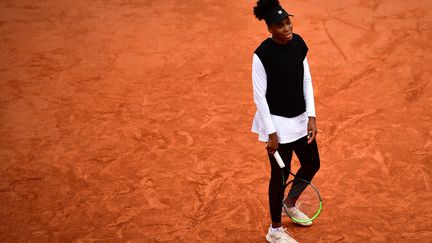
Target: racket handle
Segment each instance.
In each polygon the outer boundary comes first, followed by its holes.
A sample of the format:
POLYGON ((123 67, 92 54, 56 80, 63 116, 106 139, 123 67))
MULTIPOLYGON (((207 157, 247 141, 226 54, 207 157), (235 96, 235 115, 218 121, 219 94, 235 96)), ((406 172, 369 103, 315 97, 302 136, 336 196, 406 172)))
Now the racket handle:
POLYGON ((279 153, 278 152, 277 150, 273 155, 275 158, 280 167, 280 168, 284 168, 285 166, 285 165, 279 153))

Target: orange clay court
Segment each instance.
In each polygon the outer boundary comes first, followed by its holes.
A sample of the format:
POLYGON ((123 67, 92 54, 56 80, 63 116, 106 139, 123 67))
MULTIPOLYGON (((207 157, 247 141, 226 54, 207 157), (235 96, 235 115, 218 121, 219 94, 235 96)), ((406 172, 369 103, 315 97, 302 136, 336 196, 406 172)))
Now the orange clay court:
MULTIPOLYGON (((255 108, 252 95, 251 66, 253 50, 269 35, 263 22, 257 21, 251 12, 256 0, 189 0, 37 1, 0 1, 0 78, 0 242, 265 242, 265 235, 270 223, 267 192, 270 169, 264 146, 250 130, 255 108)), ((309 46, 308 58, 314 83, 321 167, 314 180, 324 199, 324 209, 311 228, 296 227, 285 216, 282 223, 299 242, 432 242, 432 0, 357 0, 291 1, 281 0, 281 4, 293 14, 294 32, 301 34, 309 46)))

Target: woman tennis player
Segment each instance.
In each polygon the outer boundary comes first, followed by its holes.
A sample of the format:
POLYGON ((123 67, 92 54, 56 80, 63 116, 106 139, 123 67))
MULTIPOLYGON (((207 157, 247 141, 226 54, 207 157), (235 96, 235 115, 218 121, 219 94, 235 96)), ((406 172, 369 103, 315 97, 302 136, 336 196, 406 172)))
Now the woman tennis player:
MULTIPOLYGON (((287 214, 295 214, 296 218, 308 217, 296 208, 295 203, 284 199, 284 190, 282 180, 288 180, 282 177, 281 169, 273 156, 276 150, 287 163, 283 174, 289 175, 291 158, 294 150, 299 160, 301 166, 296 175, 310 182, 320 167, 320 160, 316 140, 317 130, 312 81, 307 60, 308 47, 300 35, 293 33, 293 25, 290 19, 291 15, 282 8, 278 0, 259 0, 254 8, 254 15, 259 20, 264 20, 271 35, 258 46, 253 55, 252 74, 254 101, 256 105, 257 111, 253 120, 252 131, 258 134, 260 141, 266 142, 266 147, 271 167, 271 173, 268 192, 271 218, 271 224, 266 236, 267 242, 296 242, 283 227, 281 221, 282 207, 284 207, 287 214)), ((304 226, 312 225, 311 221, 307 223, 298 223, 304 226)))

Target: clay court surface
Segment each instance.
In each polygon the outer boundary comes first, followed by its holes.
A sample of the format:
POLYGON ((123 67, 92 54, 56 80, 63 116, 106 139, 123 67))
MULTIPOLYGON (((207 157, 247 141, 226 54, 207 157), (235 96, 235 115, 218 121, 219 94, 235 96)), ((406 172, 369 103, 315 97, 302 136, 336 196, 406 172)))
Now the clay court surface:
MULTIPOLYGON (((251 12, 256 0, 189 0, 37 1, 0 1, 0 242, 263 242, 270 223, 267 194, 269 167, 264 146, 250 130, 255 108, 252 95, 251 64, 253 51, 268 34, 264 23, 256 20, 251 12)), ((314 181, 324 197, 324 210, 311 228, 296 227, 284 217, 284 225, 299 242, 432 242, 432 0, 362 0, 282 1, 283 6, 294 15, 294 31, 304 38, 310 49, 308 56, 314 84, 317 114, 318 138, 322 165, 314 181)))

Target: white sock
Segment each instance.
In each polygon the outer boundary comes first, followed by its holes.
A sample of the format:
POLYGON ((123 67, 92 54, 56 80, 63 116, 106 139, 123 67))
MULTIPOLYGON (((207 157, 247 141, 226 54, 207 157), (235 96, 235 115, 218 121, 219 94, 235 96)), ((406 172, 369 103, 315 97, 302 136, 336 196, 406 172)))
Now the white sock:
POLYGON ((281 226, 277 228, 273 228, 272 224, 270 228, 271 228, 271 230, 272 234, 273 233, 279 230, 283 230, 283 227, 281 226))

